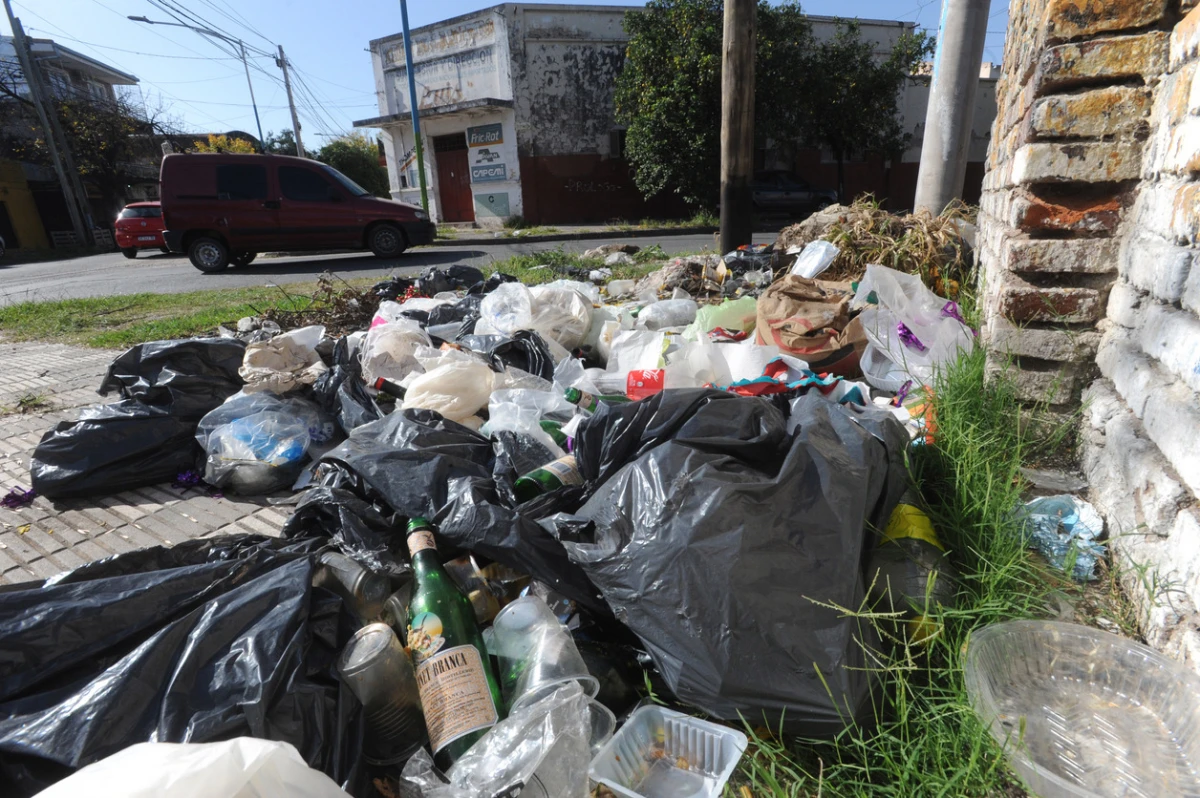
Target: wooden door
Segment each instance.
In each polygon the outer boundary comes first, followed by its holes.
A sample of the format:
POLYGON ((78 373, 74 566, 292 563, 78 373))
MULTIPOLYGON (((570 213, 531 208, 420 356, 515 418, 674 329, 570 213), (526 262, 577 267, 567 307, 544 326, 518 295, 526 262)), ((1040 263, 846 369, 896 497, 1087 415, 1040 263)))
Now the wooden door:
POLYGON ((440 136, 433 139, 438 175, 438 188, 443 221, 452 222, 474 222, 473 201, 471 192, 468 153, 465 135, 457 134, 450 136, 440 136))

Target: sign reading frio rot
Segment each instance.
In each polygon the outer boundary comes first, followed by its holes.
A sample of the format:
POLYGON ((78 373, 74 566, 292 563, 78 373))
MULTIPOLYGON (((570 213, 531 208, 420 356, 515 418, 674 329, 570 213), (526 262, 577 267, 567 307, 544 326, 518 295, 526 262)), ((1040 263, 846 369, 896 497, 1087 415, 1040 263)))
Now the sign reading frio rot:
POLYGON ((467 139, 469 147, 476 147, 492 145, 503 143, 502 123, 491 124, 467 128, 467 139))

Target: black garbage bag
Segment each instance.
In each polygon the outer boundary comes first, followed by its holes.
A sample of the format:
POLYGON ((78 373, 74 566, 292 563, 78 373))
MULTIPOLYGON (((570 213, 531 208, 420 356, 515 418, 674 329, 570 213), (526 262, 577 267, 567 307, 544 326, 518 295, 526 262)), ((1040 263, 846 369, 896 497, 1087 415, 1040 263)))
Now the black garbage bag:
POLYGON ((482 271, 472 266, 457 264, 446 268, 430 267, 416 280, 416 290, 421 294, 427 296, 433 296, 438 293, 460 289, 466 289, 483 282, 485 278, 482 271))
MULTIPOLYGON (((670 688, 680 700, 723 719, 808 735, 833 735, 849 723, 867 721, 872 684, 865 646, 878 645, 871 630, 832 606, 857 610, 865 598, 862 563, 871 524, 882 528, 907 483, 902 457, 908 437, 891 415, 876 409, 838 405, 812 394, 799 403, 800 428, 789 442, 782 413, 758 399, 709 400, 696 407, 694 392, 664 392, 649 421, 691 413, 672 438, 650 448, 600 486, 578 512, 544 522, 558 529, 571 559, 585 570, 618 618, 640 637, 670 688), (722 419, 731 421, 724 444, 717 434, 722 419), (783 441, 772 455, 768 440, 783 441)), ((615 441, 637 416, 637 409, 622 414, 603 411, 585 427, 608 426, 607 453, 622 451, 615 441)), ((651 439, 650 427, 626 431, 646 445, 651 439)))
POLYGON ((319 485, 349 489, 369 503, 385 505, 399 518, 426 517, 434 522, 441 537, 457 548, 473 551, 535 577, 570 598, 606 614, 606 607, 580 568, 570 562, 562 545, 537 520, 557 512, 576 509, 584 499, 580 489, 564 489, 514 509, 504 501, 494 481, 495 456, 489 439, 430 410, 400 410, 379 421, 355 429, 346 441, 322 457, 318 473, 319 485))
POLYGON ((428 312, 428 325, 433 326, 461 322, 469 316, 478 316, 482 299, 482 295, 467 295, 457 302, 440 305, 428 312))
POLYGON ((0 795, 29 796, 73 771, 137 742, 206 742, 244 735, 289 742, 309 764, 342 783, 355 781, 361 722, 340 689, 334 668, 337 654, 353 630, 336 595, 311 585, 318 541, 285 542, 253 535, 187 543, 170 552, 135 552, 95 564, 90 570, 42 587, 0 593, 0 650, 10 653, 0 658, 0 795))
POLYGON ((354 429, 365 424, 382 418, 383 414, 372 397, 368 394, 359 374, 340 365, 336 365, 319 376, 312 388, 313 398, 324 411, 334 417, 342 431, 347 435, 354 429))
POLYGON ((30 471, 33 489, 40 495, 57 498, 110 494, 137 487, 172 480, 181 472, 194 469, 200 450, 194 438, 197 421, 178 418, 171 409, 149 406, 133 398, 107 405, 97 405, 83 409, 78 420, 60 422, 42 437, 31 458, 30 471))
POLYGON ((193 339, 148 342, 137 345, 118 356, 112 363, 98 391, 103 396, 116 389, 124 399, 136 399, 148 405, 170 408, 175 416, 182 419, 198 419, 242 388, 244 382, 238 373, 244 357, 245 343, 237 339, 223 338, 197 338, 193 339))
POLYGON ((458 338, 457 343, 471 350, 488 356, 494 368, 499 370, 506 366, 511 366, 547 380, 553 380, 555 361, 545 341, 537 332, 526 330, 518 330, 510 337, 498 335, 465 335, 458 338))
POLYGON ((376 506, 362 499, 349 489, 317 485, 303 493, 293 512, 281 528, 284 537, 301 539, 329 537, 341 552, 377 571, 399 577, 411 571, 411 567, 395 553, 407 549, 402 528, 399 532, 376 506))
POLYGON ((499 272, 495 272, 485 280, 468 288, 468 294, 489 294, 502 284, 510 282, 520 282, 519 278, 512 275, 499 272))
POLYGON ((415 280, 411 278, 404 278, 392 276, 378 283, 372 287, 371 292, 380 298, 381 301, 395 301, 400 297, 406 293, 408 289, 414 285, 415 280))

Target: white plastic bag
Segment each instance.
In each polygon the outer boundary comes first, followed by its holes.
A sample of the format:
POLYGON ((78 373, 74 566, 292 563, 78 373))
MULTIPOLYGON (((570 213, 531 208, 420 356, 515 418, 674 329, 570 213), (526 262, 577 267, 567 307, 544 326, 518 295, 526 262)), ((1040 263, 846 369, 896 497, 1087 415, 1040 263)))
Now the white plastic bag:
POLYGON ((555 341, 567 350, 573 350, 582 344, 591 324, 592 302, 588 297, 571 287, 559 283, 533 287, 531 291, 533 299, 533 312, 531 327, 545 338, 555 341))
POLYGON ((822 240, 817 240, 809 243, 802 251, 790 270, 789 274, 811 279, 816 277, 829 268, 840 253, 840 249, 830 242, 822 240))
POLYGON ((363 376, 368 385, 372 385, 381 377, 399 382, 414 371, 421 370, 415 354, 419 347, 432 345, 431 339, 416 321, 402 318, 398 320, 374 326, 369 331, 363 344, 362 361, 363 376))
POLYGON ((575 408, 563 398, 562 393, 512 389, 493 391, 488 404, 489 414, 488 428, 490 432, 511 431, 530 436, 544 445, 557 457, 566 455, 540 425, 542 418, 553 413, 565 418, 573 415, 575 408))
POLYGON ((656 369, 662 365, 662 358, 665 347, 665 333, 646 330, 631 330, 617 333, 614 337, 607 371, 625 373, 633 370, 656 369))
POLYGON ((309 767, 291 744, 246 737, 239 737, 222 742, 181 744, 169 743, 138 743, 85 767, 37 794, 37 798, 215 798, 351 798, 324 774, 309 767))
POLYGON ((271 340, 248 344, 239 374, 247 382, 243 390, 247 393, 267 391, 280 394, 301 386, 313 384, 328 368, 317 353, 315 349, 324 336, 325 328, 317 324, 274 336, 271 340))
POLYGON ((651 331, 667 328, 685 327, 690 324, 696 319, 698 308, 697 303, 690 299, 671 299, 657 302, 645 307, 640 313, 637 320, 638 326, 651 331))
POLYGON ((869 342, 876 348, 872 363, 875 374, 885 373, 893 380, 904 374, 921 385, 929 385, 937 368, 955 360, 961 352, 971 352, 975 342, 973 332, 960 320, 956 304, 938 296, 924 286, 919 276, 906 274, 879 265, 869 265, 853 301, 855 305, 864 304, 873 291, 878 302, 877 306, 868 306, 859 316, 869 342), (881 357, 891 361, 895 368, 885 370, 877 361, 881 357))
POLYGON ((504 335, 511 335, 521 329, 532 329, 533 313, 533 296, 527 287, 517 282, 502 284, 485 296, 480 305, 480 321, 498 333, 504 335))
POLYGON ((437 411, 450 420, 463 423, 475 416, 488 402, 493 386, 493 371, 483 363, 467 360, 458 360, 439 366, 419 376, 409 384, 403 403, 404 409, 428 409, 437 411))

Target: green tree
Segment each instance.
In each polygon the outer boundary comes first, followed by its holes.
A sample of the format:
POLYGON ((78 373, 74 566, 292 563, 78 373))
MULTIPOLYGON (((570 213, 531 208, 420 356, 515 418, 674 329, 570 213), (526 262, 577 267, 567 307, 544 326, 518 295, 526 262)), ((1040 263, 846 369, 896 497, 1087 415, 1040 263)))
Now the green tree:
POLYGON ((288 155, 294 156, 298 154, 293 131, 290 129, 285 129, 277 133, 269 130, 263 143, 264 152, 269 154, 288 155))
POLYGON ((813 48, 805 60, 805 72, 809 96, 814 100, 797 119, 796 129, 803 141, 811 145, 829 147, 837 161, 839 199, 845 201, 844 161, 850 153, 877 152, 894 159, 906 148, 910 136, 901 127, 898 108, 899 91, 934 49, 934 41, 923 32, 901 35, 888 57, 882 60, 877 58, 872 44, 862 40, 859 24, 854 21, 838 21, 836 35, 813 48))
MULTIPOLYGON (((650 0, 644 11, 626 13, 624 25, 630 37, 615 96, 617 121, 627 126, 626 153, 633 167, 635 183, 646 197, 669 190, 695 207, 714 209, 719 191, 723 0, 650 0)), ((771 138, 778 146, 829 146, 839 159, 839 176, 847 153, 862 151, 894 152, 904 145, 897 104, 903 82, 933 46, 925 34, 904 34, 889 57, 880 61, 860 38, 857 23, 841 23, 833 40, 817 44, 799 2, 789 0, 773 7, 763 0, 758 4, 755 70, 755 137, 759 143, 771 138)))
MULTIPOLYGON (((721 87, 721 55, 723 31, 723 0, 651 0, 644 11, 626 13, 624 25, 630 36, 624 66, 617 80, 615 99, 618 122, 627 126, 626 153, 634 168, 634 181, 646 197, 665 190, 676 193, 692 206, 714 209, 719 191, 721 87)), ((798 98, 804 94, 802 64, 811 44, 811 26, 794 0, 773 7, 764 0, 759 3, 756 57, 756 138, 786 136, 798 120, 798 98)))
POLYGON ((379 164, 380 150, 378 144, 360 132, 355 132, 333 140, 314 155, 316 159, 335 168, 375 195, 386 198, 390 196, 387 170, 379 164))

